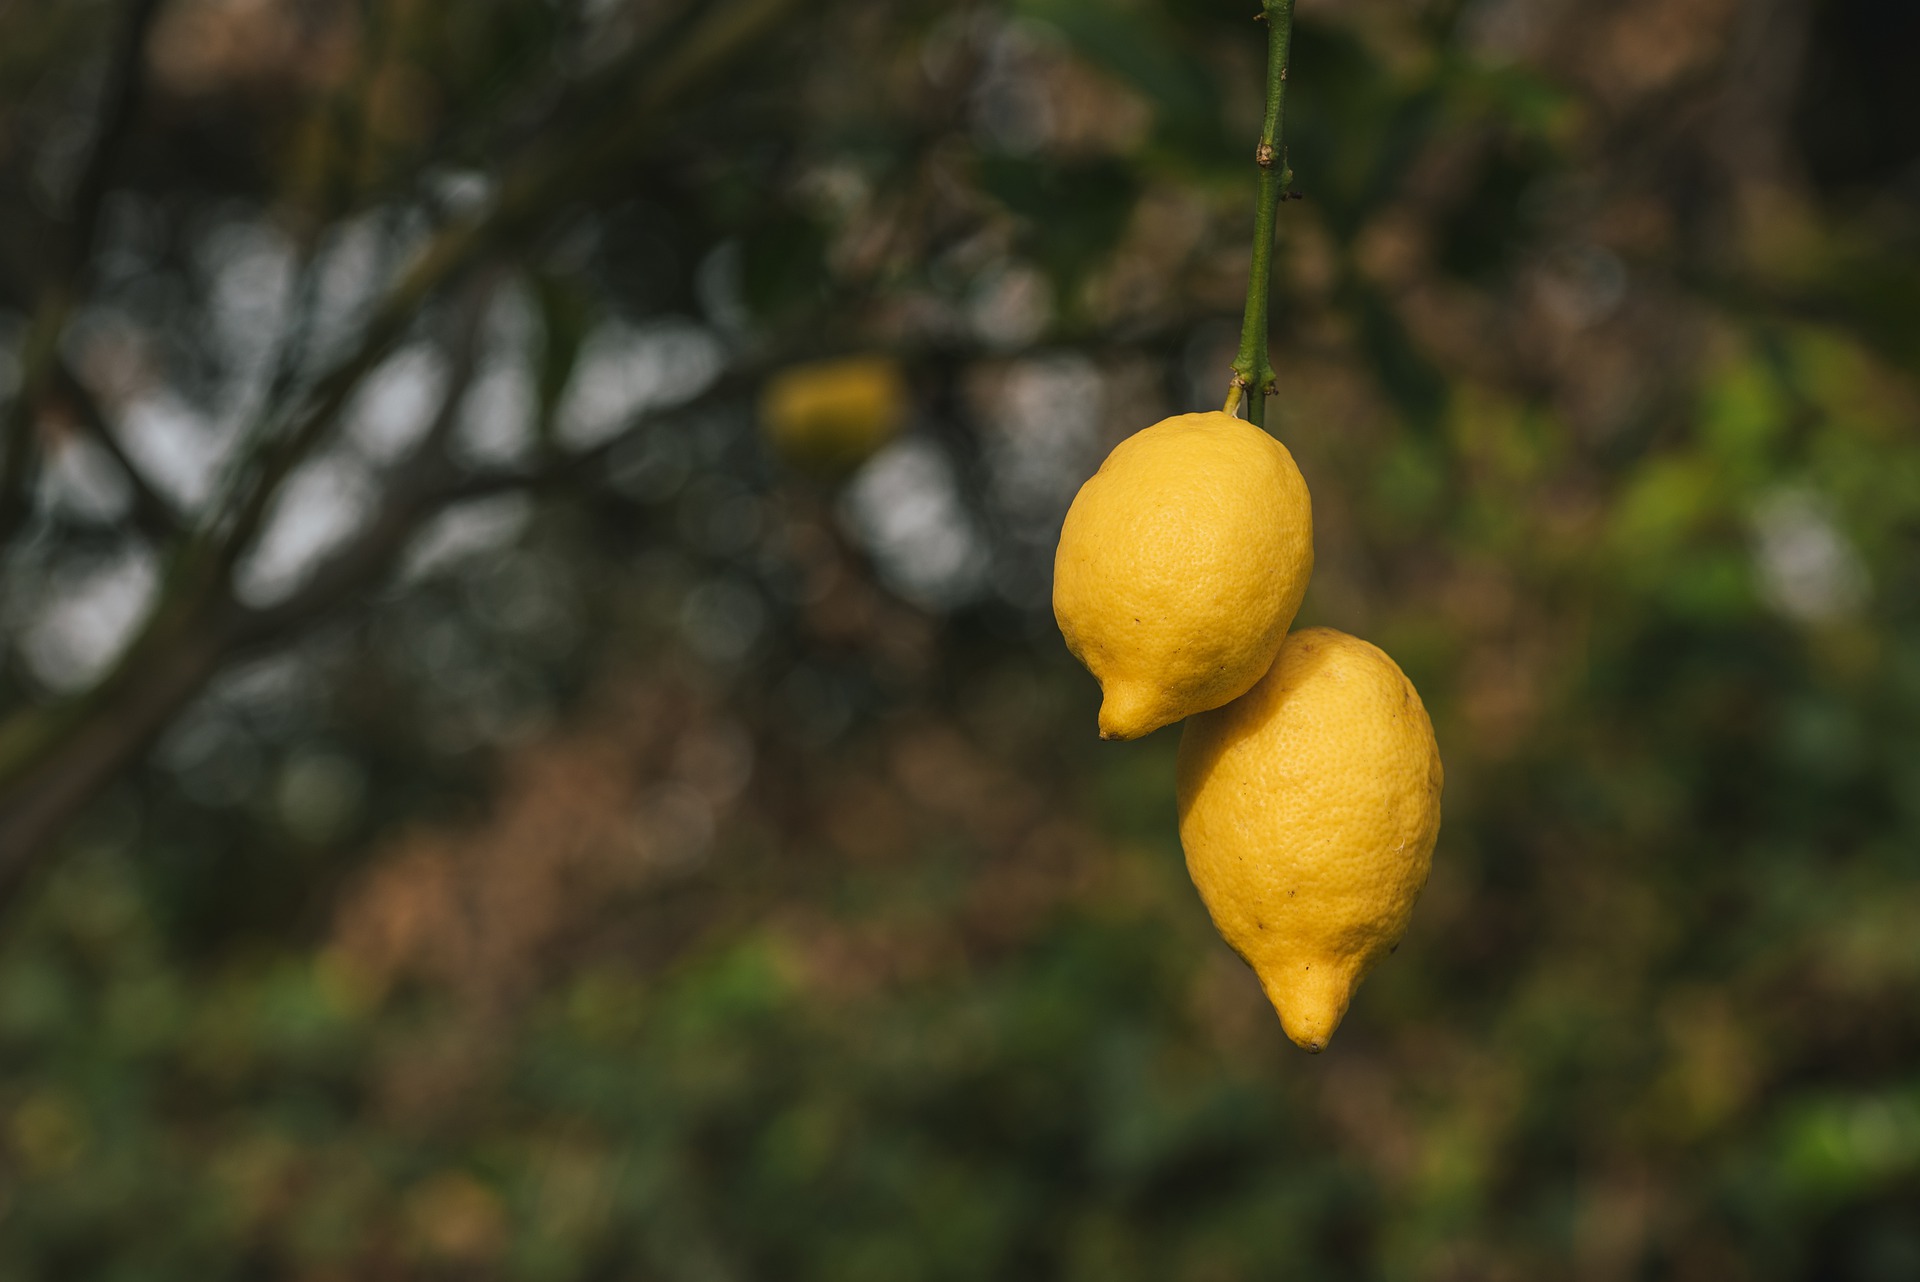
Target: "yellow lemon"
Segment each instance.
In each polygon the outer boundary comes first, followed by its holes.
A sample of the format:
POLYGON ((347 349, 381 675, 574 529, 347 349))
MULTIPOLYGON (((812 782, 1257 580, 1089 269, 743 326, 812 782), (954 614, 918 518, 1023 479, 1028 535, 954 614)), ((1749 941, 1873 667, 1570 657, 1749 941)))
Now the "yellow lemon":
POLYGON ((1065 518, 1055 561, 1053 609, 1069 649, 1097 678, 1104 694, 1098 722, 1103 739, 1133 739, 1201 711, 1222 706, 1249 690, 1270 667, 1305 593, 1313 565, 1311 502, 1306 484, 1287 449, 1257 426, 1218 411, 1171 417, 1122 441, 1081 489, 1065 518))
POLYGON ((1310 628, 1289 636, 1270 672, 1244 698, 1188 721, 1180 746, 1177 781, 1181 837, 1190 874, 1221 936, 1253 968, 1292 1041, 1310 1051, 1324 1050, 1362 979, 1404 936, 1417 897, 1425 884, 1439 827, 1443 772, 1431 724, 1418 693, 1390 657, 1369 643, 1331 629, 1310 628))
POLYGON ((762 418, 770 440, 783 455, 795 462, 831 469, 844 468, 866 459, 897 432, 908 414, 909 394, 899 363, 887 357, 859 357, 797 365, 769 379, 762 398, 762 418))

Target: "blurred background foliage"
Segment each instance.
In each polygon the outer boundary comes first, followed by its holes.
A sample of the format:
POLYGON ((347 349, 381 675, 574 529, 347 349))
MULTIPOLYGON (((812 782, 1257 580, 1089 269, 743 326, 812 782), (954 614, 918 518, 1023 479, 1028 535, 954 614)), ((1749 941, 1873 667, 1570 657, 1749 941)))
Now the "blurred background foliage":
POLYGON ((1186 884, 1172 822, 1172 730, 1133 746, 1095 743, 1093 683, 1065 656, 1047 611, 1051 545, 1070 495, 1120 436, 1224 396, 1246 266, 1262 45, 1250 0, 137 0, 0 2, 0 705, 0 1279, 1508 1279, 1915 1279, 1920 1263, 1920 81, 1909 73, 1920 11, 1897 0, 1301 0, 1288 140, 1304 201, 1284 207, 1276 293, 1277 427, 1314 487, 1320 567, 1302 617, 1380 642, 1427 696, 1448 764, 1447 821, 1415 927, 1319 1059, 1297 1055, 1186 884))

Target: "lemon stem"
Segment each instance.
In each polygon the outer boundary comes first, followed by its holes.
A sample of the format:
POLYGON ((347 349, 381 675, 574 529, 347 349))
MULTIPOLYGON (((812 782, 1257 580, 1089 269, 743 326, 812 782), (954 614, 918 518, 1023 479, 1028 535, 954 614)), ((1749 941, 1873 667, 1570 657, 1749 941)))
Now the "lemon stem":
POLYGON ((1269 48, 1266 101, 1261 138, 1255 154, 1259 177, 1251 270, 1241 338, 1225 408, 1233 414, 1244 398, 1248 419, 1256 425, 1265 426, 1267 397, 1274 391, 1274 375, 1269 356, 1269 308, 1277 207, 1287 196, 1293 175, 1286 163, 1283 139, 1285 99, 1291 48, 1294 0, 1265 0, 1260 18, 1268 26, 1269 48))

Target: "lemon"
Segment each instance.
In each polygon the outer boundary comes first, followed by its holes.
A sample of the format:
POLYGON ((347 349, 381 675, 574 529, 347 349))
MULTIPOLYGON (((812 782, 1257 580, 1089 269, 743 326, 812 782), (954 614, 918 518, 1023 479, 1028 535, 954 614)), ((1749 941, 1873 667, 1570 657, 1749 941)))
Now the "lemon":
POLYGON ((1288 450, 1258 427, 1219 411, 1171 417, 1122 441, 1081 489, 1066 516, 1055 560, 1054 613, 1070 650, 1097 678, 1104 694, 1098 722, 1103 739, 1131 739, 1241 696, 1269 669, 1304 595, 1313 565, 1311 502, 1307 487, 1288 450))
POLYGON ((794 462, 830 470, 843 469, 864 460, 895 435, 908 415, 909 397, 905 377, 898 363, 888 357, 857 357, 796 365, 770 378, 762 397, 762 419, 769 438, 782 455, 794 462))
POLYGON ((1426 879, 1439 826, 1443 771, 1430 721, 1416 690, 1390 657, 1369 643, 1330 629, 1311 627, 1289 636, 1270 672, 1244 698, 1188 721, 1180 746, 1177 779, 1180 831, 1190 874, 1221 936, 1253 968, 1292 1041, 1310 1051, 1324 1050, 1364 976, 1401 940, 1426 879))

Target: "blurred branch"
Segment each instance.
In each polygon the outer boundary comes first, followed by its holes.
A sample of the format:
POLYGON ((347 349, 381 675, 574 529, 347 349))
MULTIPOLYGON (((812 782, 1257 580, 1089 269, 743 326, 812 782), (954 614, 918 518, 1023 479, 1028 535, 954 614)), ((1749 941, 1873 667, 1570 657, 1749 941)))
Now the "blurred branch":
MULTIPOLYGON (((0 724, 0 909, 17 893, 37 854, 81 803, 143 749, 216 672, 241 654, 273 646, 328 614, 386 574, 427 520, 461 502, 503 493, 547 489, 593 477, 620 448, 671 421, 737 396, 786 361, 848 349, 841 343, 820 345, 818 333, 839 328, 815 325, 797 335, 794 345, 737 363, 690 400, 642 416, 627 429, 590 448, 522 468, 459 473, 445 451, 473 376, 478 350, 470 327, 456 354, 448 391, 420 445, 394 475, 379 511, 355 538, 329 558, 288 598, 272 606, 246 610, 224 594, 196 597, 187 592, 162 607, 115 674, 93 692, 57 710, 30 710, 0 724)), ((1179 318, 1151 334, 1083 336, 1090 346, 1118 346, 1175 342, 1191 331, 1192 318, 1179 318)), ((983 357, 999 349, 943 342, 897 353, 905 360, 962 361, 983 357)), ((476 305, 465 314, 469 327, 480 325, 485 309, 476 305)))
POLYGON ((548 489, 593 475, 618 450, 661 426, 663 421, 710 406, 730 394, 737 394, 744 385, 757 381, 757 377, 738 367, 717 379, 706 391, 672 408, 642 417, 630 427, 591 447, 569 454, 559 454, 530 467, 483 470, 448 476, 427 496, 436 509, 462 502, 503 493, 548 489))
POLYGON ((194 620, 191 627, 170 629, 168 645, 146 647, 139 665, 74 705, 27 711, 0 725, 0 769, 8 760, 27 763, 0 791, 0 906, 10 901, 34 867, 34 858, 69 819, 165 728, 230 658, 234 637, 230 615, 214 610, 194 620))
POLYGON ((286 430, 276 433, 265 423, 252 435, 249 455, 237 470, 239 497, 230 499, 236 510, 223 526, 217 518, 197 552, 208 556, 222 581, 255 539, 283 482, 332 428, 365 377, 384 359, 429 297, 470 263, 487 242, 483 226, 463 223, 438 237, 396 284, 363 327, 357 348, 316 383, 286 430))
POLYGON ((20 375, 15 395, 0 426, 0 548, 9 542, 31 513, 32 481, 38 453, 35 440, 40 403, 68 309, 63 291, 43 301, 30 321, 19 359, 20 375))
POLYGON ((77 279, 85 265, 97 228, 112 171, 134 119, 135 109, 144 88, 146 67, 145 46, 163 0, 130 0, 113 48, 91 150, 72 197, 68 218, 68 248, 64 269, 69 278, 77 279))
POLYGON ((418 523, 414 506, 400 497, 416 493, 445 457, 445 446, 473 381, 492 282, 476 289, 453 344, 453 366, 445 394, 418 447, 396 474, 384 511, 350 548, 321 568, 285 606, 269 610, 246 610, 224 594, 190 598, 184 608, 164 602, 113 674, 85 696, 64 708, 28 710, 0 725, 0 907, 15 893, 31 869, 32 859, 79 805, 150 742, 215 673, 243 651, 281 639, 290 628, 327 608, 375 575, 418 523))
POLYGON ((286 430, 276 433, 269 422, 255 433, 238 473, 242 490, 231 522, 210 532, 210 545, 200 550, 211 555, 217 573, 224 576, 252 542, 281 483, 324 436, 359 385, 402 336, 421 305, 501 237, 568 203, 627 157, 657 127, 659 114, 680 95, 704 81, 801 0, 743 0, 739 3, 710 10, 685 42, 643 82, 620 123, 604 131, 589 131, 584 142, 550 160, 535 159, 502 181, 500 195, 490 208, 443 228, 423 249, 366 321, 357 347, 316 384, 286 430))
POLYGON ((53 380, 53 366, 89 258, 111 173, 134 117, 134 111, 145 82, 145 45, 162 0, 130 0, 113 46, 89 153, 76 183, 64 221, 53 237, 57 246, 53 268, 41 286, 21 358, 17 391, 0 426, 0 545, 8 543, 31 512, 31 477, 37 454, 35 434, 40 405, 53 380))
MULTIPOLYGON (((802 0, 743 0, 707 9, 681 45, 648 71, 614 127, 573 131, 574 146, 537 156, 505 179, 492 206, 438 231, 375 307, 352 350, 310 387, 290 414, 266 414, 243 448, 243 463, 214 518, 174 559, 158 606, 113 673, 85 694, 55 707, 29 709, 0 724, 0 905, 16 893, 50 841, 86 800, 138 755, 214 674, 241 651, 265 645, 346 597, 388 566, 423 519, 458 495, 447 483, 443 447, 472 369, 457 380, 419 452, 393 481, 380 513, 364 533, 322 568, 288 601, 268 610, 246 611, 231 598, 231 571, 259 534, 283 483, 334 427, 359 386, 410 328, 425 303, 477 263, 505 234, 523 232, 583 195, 605 176, 621 174, 628 156, 650 137, 666 107, 717 72, 802 0)), ((44 349, 53 350, 66 313, 41 312, 44 349)), ((14 412, 31 428, 22 397, 14 412)), ((151 4, 136 7, 150 19, 151 4)))
MULTIPOLYGON (((762 353, 750 361, 738 362, 702 392, 684 402, 641 417, 629 427, 587 449, 551 456, 531 466, 482 470, 447 476, 430 498, 436 510, 462 502, 511 492, 548 490, 593 477, 618 451, 679 417, 706 409, 730 396, 745 395, 779 367, 802 361, 826 360, 874 351, 873 343, 802 341, 762 353)), ((1183 315, 1163 325, 1135 333, 1090 333, 1058 345, 1057 350, 1150 348, 1160 346, 1177 348, 1189 337, 1198 320, 1183 315)), ((905 364, 967 364, 1005 354, 997 345, 942 341, 919 346, 893 344, 888 351, 905 364)), ((1043 345, 1028 349, 1035 355, 1051 349, 1043 345)))
POLYGON ((70 404, 82 426, 96 443, 109 455, 126 479, 132 491, 132 517, 135 527, 158 544, 169 543, 183 531, 183 522, 170 501, 158 492, 140 467, 127 454, 98 400, 83 383, 67 361, 56 356, 53 366, 53 391, 70 404))
POLYGON ((419 445, 393 474, 378 513, 345 546, 313 571, 306 583, 285 600, 271 607, 244 612, 239 630, 242 645, 259 645, 287 635, 301 624, 328 611, 386 571, 424 521, 447 503, 445 477, 453 468, 446 449, 476 375, 483 328, 495 291, 495 282, 489 280, 475 289, 454 344, 447 390, 419 445))

